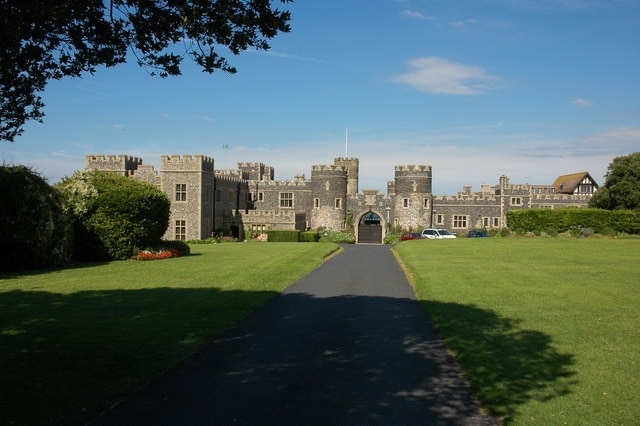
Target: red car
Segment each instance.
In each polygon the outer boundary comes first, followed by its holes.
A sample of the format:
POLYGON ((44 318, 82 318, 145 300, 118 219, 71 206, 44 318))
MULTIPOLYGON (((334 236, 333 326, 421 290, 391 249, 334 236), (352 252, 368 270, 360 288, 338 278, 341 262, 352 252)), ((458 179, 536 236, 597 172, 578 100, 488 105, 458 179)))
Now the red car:
POLYGON ((416 233, 410 232, 412 233, 403 233, 401 237, 401 239, 402 241, 419 239, 423 239, 423 235, 420 233, 416 233))

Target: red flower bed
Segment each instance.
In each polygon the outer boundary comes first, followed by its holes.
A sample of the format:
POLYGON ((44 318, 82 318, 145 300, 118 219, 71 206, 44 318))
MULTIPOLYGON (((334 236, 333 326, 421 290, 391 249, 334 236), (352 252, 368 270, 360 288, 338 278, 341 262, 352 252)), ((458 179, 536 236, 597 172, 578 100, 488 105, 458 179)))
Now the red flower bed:
POLYGON ((171 258, 180 256, 180 251, 174 247, 169 249, 163 249, 158 251, 144 250, 139 253, 137 257, 138 260, 154 260, 171 258))

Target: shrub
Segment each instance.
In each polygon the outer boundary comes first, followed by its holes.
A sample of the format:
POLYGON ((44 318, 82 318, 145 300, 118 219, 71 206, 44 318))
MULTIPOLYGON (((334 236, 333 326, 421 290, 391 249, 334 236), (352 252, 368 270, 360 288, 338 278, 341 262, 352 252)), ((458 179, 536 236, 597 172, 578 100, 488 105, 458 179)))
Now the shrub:
POLYGON ((26 166, 15 166, 1 165, 0 170, 0 229, 0 270, 12 270, 49 267, 59 267, 68 264, 71 258, 73 237, 72 218, 64 209, 64 199, 58 191, 50 186, 41 176, 26 166))
POLYGON ((170 202, 167 196, 153 185, 120 175, 97 171, 80 171, 70 178, 65 178, 58 186, 67 197, 76 220, 75 256, 80 260, 101 260, 130 258, 146 247, 151 247, 159 243, 168 226, 170 202))
POLYGON ((270 230, 265 233, 268 235, 268 242, 300 242, 300 236, 301 232, 297 230, 270 230))
POLYGON ((316 231, 307 231, 305 232, 301 232, 300 235, 300 241, 305 242, 318 242, 320 239, 320 233, 316 231))

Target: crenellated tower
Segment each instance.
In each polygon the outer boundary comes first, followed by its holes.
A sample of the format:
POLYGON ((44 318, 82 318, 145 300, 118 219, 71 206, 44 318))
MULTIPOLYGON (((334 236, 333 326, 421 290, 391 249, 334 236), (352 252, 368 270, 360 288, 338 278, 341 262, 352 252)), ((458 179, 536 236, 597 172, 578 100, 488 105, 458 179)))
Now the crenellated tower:
POLYGON ((346 217, 346 213, 348 180, 348 172, 345 167, 337 165, 313 165, 311 175, 311 193, 312 201, 310 226, 313 228, 324 227, 333 230, 338 230, 343 229, 346 217))
POLYGON ((345 168, 347 172, 347 193, 349 197, 355 197, 358 192, 359 170, 359 158, 351 158, 339 157, 334 159, 334 165, 341 166, 345 168))
POLYGON ((431 204, 432 190, 432 170, 431 166, 423 165, 406 165, 395 167, 395 183, 393 186, 395 194, 394 211, 394 225, 409 229, 410 228, 416 229, 426 226, 430 223, 431 212, 432 208, 431 204))

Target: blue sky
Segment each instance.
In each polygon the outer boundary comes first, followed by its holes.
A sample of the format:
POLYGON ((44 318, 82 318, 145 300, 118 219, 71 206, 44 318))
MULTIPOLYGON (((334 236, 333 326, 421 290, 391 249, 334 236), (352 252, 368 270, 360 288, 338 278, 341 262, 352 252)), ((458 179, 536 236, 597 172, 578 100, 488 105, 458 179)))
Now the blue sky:
POLYGON ((513 183, 551 183, 560 174, 588 171, 601 185, 608 165, 614 157, 640 151, 640 2, 634 0, 337 0, 299 1, 282 5, 292 11, 291 33, 278 35, 268 52, 249 51, 228 59, 239 70, 235 76, 220 72, 208 75, 186 62, 182 76, 163 79, 150 76, 134 62, 81 78, 51 82, 43 96, 46 106, 45 124, 31 123, 14 143, 0 142, 0 161, 31 165, 52 183, 84 167, 86 154, 124 154, 137 156, 158 168, 161 154, 202 154, 214 157, 216 169, 234 168, 237 162, 262 162, 275 168, 276 180, 290 180, 299 172, 309 177, 312 164, 332 164, 334 157, 347 156, 360 158, 360 189, 386 189, 386 182, 393 179, 395 165, 427 164, 433 167, 433 191, 437 194, 454 194, 465 185, 497 184, 500 175, 508 175, 513 183))

